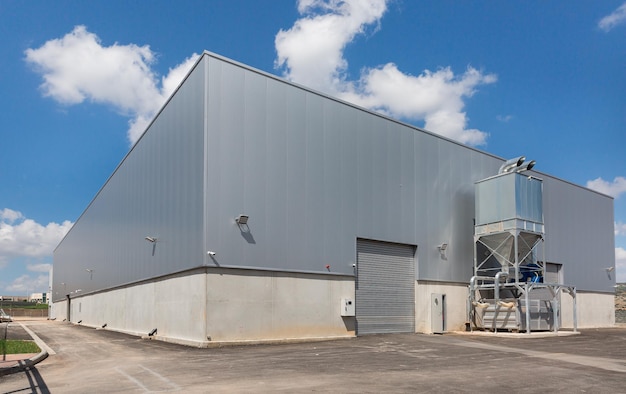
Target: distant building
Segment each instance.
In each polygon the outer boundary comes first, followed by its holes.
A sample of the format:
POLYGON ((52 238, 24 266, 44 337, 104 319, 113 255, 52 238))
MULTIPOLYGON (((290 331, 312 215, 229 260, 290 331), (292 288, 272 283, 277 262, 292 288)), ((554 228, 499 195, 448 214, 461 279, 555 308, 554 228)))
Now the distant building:
POLYGON ((294 84, 206 51, 55 250, 51 317, 139 335, 150 333, 161 339, 200 346, 221 342, 341 337, 386 332, 436 332, 466 329, 476 305, 515 312, 519 329, 524 305, 518 293, 547 282, 554 299, 537 301, 550 327, 572 327, 577 314, 579 328, 614 325, 614 277, 607 268, 614 267, 613 198, 540 172, 509 168, 499 175, 503 159, 294 84), (505 208, 490 190, 514 190, 526 182, 542 199, 513 200, 505 208), (531 217, 490 217, 489 206, 501 213, 532 213, 531 217), (505 283, 508 297, 518 298, 504 302, 496 291, 505 283), (515 242, 507 242, 507 232, 515 232, 515 242), (476 204, 478 186, 484 199, 476 204), (470 281, 477 291, 468 297, 470 281), (502 177, 493 182, 481 182, 494 176, 502 177), (481 287, 486 280, 497 287, 481 287))
POLYGON ((42 303, 46 303, 49 301, 50 297, 50 293, 30 293, 32 294, 28 297, 28 301, 31 302, 42 303))
POLYGON ((25 302, 29 300, 29 297, 25 296, 0 296, 0 301, 4 301, 21 302, 25 302))

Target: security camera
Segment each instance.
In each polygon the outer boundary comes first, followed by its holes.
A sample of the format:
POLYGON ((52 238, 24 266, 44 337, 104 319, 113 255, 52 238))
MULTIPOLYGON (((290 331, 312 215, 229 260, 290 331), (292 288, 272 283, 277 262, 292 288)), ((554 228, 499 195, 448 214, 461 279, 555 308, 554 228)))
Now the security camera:
POLYGON ((212 251, 207 251, 207 254, 210 256, 215 256, 216 254, 216 252, 212 251))
POLYGON ((356 268, 356 263, 353 263, 352 266, 354 268, 356 268))

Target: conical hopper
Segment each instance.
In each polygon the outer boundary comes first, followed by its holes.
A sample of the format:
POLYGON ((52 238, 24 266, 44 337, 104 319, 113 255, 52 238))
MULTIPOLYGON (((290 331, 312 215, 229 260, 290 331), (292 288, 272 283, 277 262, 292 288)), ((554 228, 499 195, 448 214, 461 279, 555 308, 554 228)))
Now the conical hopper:
POLYGON ((480 237, 479 241, 486 247, 490 254, 484 257, 493 257, 500 265, 500 271, 509 272, 509 267, 513 267, 517 264, 519 266, 525 265, 525 262, 534 262, 534 260, 532 252, 541 238, 540 234, 524 232, 520 232, 516 235, 511 232, 503 232, 480 237), (515 254, 515 246, 517 240, 517 261, 515 254))
POLYGON ((508 265, 515 263, 515 256, 514 249, 515 237, 509 233, 505 232, 503 233, 491 234, 480 238, 480 242, 486 246, 492 256, 500 263, 501 267, 507 267, 503 271, 508 272, 508 265))

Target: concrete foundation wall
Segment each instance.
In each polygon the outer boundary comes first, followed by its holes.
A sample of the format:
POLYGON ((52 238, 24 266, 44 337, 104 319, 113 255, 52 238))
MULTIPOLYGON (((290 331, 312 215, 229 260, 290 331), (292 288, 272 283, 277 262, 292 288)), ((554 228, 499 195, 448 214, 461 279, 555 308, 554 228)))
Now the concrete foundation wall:
MULTIPOLYGON (((76 297, 71 299, 71 322, 97 328, 107 325, 106 329, 144 336, 156 327, 157 331, 155 339, 203 347, 212 343, 242 341, 269 341, 278 340, 346 337, 355 336, 355 317, 340 317, 340 303, 342 298, 354 298, 354 277, 230 269, 201 269, 196 270, 104 292, 76 297)), ((52 310, 53 318, 60 320, 66 319, 67 301, 55 302, 52 310)))
POLYGON ((432 333, 432 322, 431 317, 432 313, 431 306, 431 293, 445 294, 444 315, 445 322, 444 331, 461 331, 465 330, 466 315, 466 304, 468 292, 467 285, 461 284, 438 282, 431 282, 417 281, 415 291, 416 308, 415 312, 416 324, 416 332, 425 333, 432 333))
POLYGON ((222 269, 212 269, 207 276, 207 335, 214 341, 241 341, 274 340, 338 337, 349 337, 355 335, 355 324, 354 317, 340 317, 340 304, 342 298, 354 298, 355 290, 353 277, 246 270, 222 269))
MULTIPOLYGON (((615 294, 583 292, 577 292, 577 314, 578 328, 587 328, 610 327, 615 325, 615 294)), ((561 296, 561 322, 563 328, 573 328, 573 316, 572 297, 564 292, 561 296)))
MULTIPOLYGON (((97 328, 106 323, 108 329, 138 335, 145 335, 157 327, 156 339, 198 346, 207 346, 211 343, 273 341, 343 337, 355 336, 355 317, 341 317, 341 299, 355 297, 354 277, 237 269, 203 268, 197 270, 105 292, 78 297, 71 299, 71 322, 97 328)), ((467 290, 466 284, 416 281, 415 308, 416 332, 432 333, 431 295, 445 294, 444 331, 461 331, 465 329, 467 290)), ((614 298, 613 294, 584 292, 577 294, 578 328, 612 327, 615 322, 614 298)), ((564 293, 561 297, 562 328, 573 328, 572 309, 572 298, 564 293)), ((51 309, 51 318, 66 319, 67 301, 59 301, 51 309)))
POLYGON ((52 319, 61 321, 66 318, 66 314, 67 302, 65 301, 60 301, 56 302, 52 302, 48 305, 50 305, 49 312, 49 318, 52 319))
MULTIPOLYGON (((71 322, 98 328, 106 324, 106 329, 124 332, 135 335, 146 335, 156 327, 158 337, 172 341, 200 346, 206 342, 204 305, 205 301, 206 276, 203 269, 170 276, 165 278, 99 293, 71 298, 71 322)), ((67 301, 55 303, 54 314, 58 321, 66 318, 67 301)))

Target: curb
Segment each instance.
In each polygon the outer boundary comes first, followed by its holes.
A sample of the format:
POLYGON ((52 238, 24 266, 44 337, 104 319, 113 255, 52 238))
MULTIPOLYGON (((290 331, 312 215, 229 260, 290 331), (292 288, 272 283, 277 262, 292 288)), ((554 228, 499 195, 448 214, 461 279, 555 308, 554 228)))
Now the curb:
POLYGON ((38 345, 41 350, 41 352, 36 355, 26 359, 20 360, 16 360, 17 365, 13 365, 6 367, 0 367, 0 376, 2 376, 14 373, 19 372, 32 367, 40 362, 44 360, 51 354, 56 354, 53 350, 48 347, 35 333, 21 323, 17 323, 30 335, 34 342, 38 345))
POLYGON ((42 361, 48 357, 48 353, 46 350, 42 350, 40 353, 30 358, 22 360, 16 360, 17 365, 13 365, 8 367, 0 367, 0 376, 8 375, 13 373, 20 372, 33 366, 42 361))

